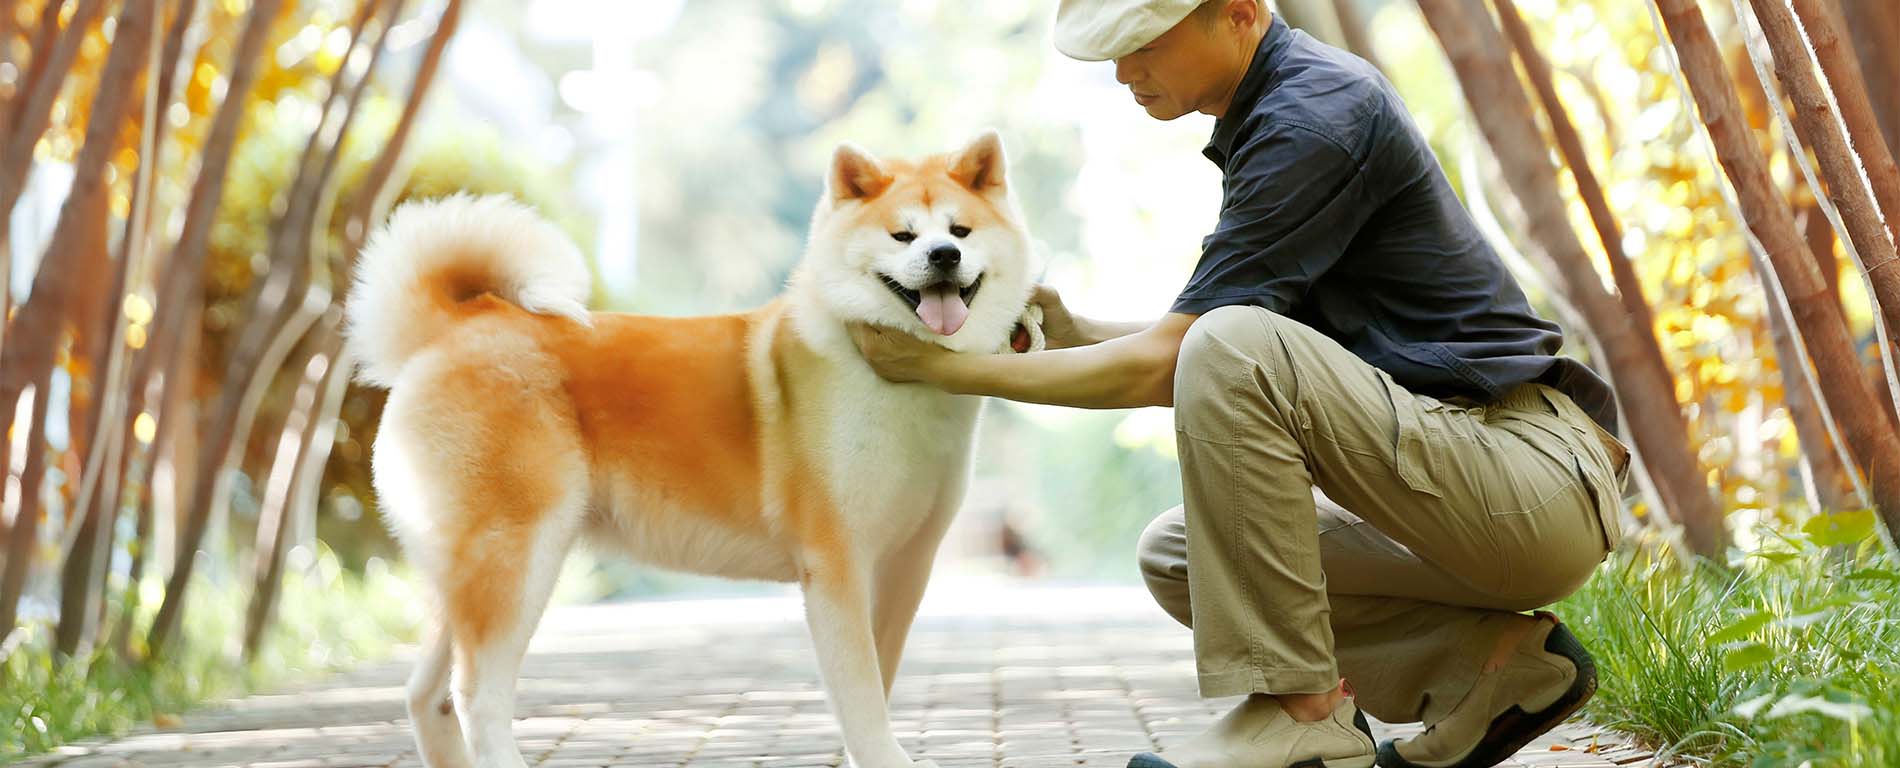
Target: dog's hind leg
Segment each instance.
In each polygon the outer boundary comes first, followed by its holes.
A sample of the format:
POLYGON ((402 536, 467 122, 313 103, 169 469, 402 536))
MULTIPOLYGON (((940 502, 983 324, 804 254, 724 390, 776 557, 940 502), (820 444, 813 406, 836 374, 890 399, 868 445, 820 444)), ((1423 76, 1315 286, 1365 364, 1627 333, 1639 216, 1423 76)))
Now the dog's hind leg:
POLYGON ((574 498, 552 506, 523 530, 501 527, 483 533, 457 564, 465 569, 449 599, 449 624, 454 634, 453 699, 477 768, 523 768, 525 764, 511 735, 518 674, 529 641, 543 613, 584 508, 581 502, 574 498))
POLYGON ((425 643, 407 684, 407 707, 421 759, 426 768, 470 768, 463 732, 449 696, 449 675, 451 667, 452 640, 448 628, 438 623, 425 643))

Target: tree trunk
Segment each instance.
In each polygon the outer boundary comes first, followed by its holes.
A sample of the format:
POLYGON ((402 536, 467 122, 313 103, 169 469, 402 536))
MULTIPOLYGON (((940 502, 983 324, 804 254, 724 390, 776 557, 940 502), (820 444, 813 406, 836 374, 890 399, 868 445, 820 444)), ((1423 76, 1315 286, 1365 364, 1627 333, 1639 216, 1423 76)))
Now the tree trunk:
MULTIPOLYGON (((432 84, 447 46, 458 26, 463 0, 447 0, 437 26, 423 55, 401 116, 382 150, 366 173, 345 220, 343 259, 350 259, 360 251, 378 217, 376 213, 387 204, 386 195, 391 192, 389 182, 432 84)), ((348 271, 338 270, 335 274, 348 275, 348 271)))
POLYGON ((1382 71, 1386 71, 1377 56, 1363 15, 1358 5, 1358 0, 1333 0, 1334 9, 1347 49, 1382 71))
POLYGON ((321 479, 322 460, 329 453, 318 446, 334 439, 334 405, 341 397, 349 376, 350 362, 326 351, 340 346, 341 307, 333 305, 312 333, 308 346, 321 351, 307 358, 305 377, 293 399, 292 411, 285 423, 285 435, 296 434, 296 443, 280 446, 261 509, 255 547, 256 557, 252 596, 247 613, 242 645, 245 658, 254 659, 274 608, 281 582, 285 547, 295 516, 303 511, 302 501, 321 479))
MULTIPOLYGON (((0 243, 7 242, 10 229, 10 214, 18 200, 28 171, 33 163, 33 150, 50 123, 52 109, 83 40, 103 8, 103 0, 78 0, 78 5, 63 33, 51 39, 51 29, 40 31, 39 38, 52 40, 50 51, 34 50, 34 60, 30 66, 33 79, 29 81, 12 120, 12 133, 5 137, 6 144, 0 150, 0 215, 0 243)), ((57 0, 49 0, 49 4, 58 5, 57 0)))
MULTIPOLYGON (((1814 491, 1813 501, 1821 510, 1838 511, 1861 508, 1866 506, 1843 452, 1846 448, 1832 424, 1823 418, 1812 369, 1801 362, 1790 318, 1780 308, 1780 302, 1770 300, 1768 304, 1771 336, 1783 378, 1784 404, 1794 425, 1814 491)), ((1800 222, 1810 250, 1820 266, 1830 301, 1838 302, 1838 262, 1833 251, 1836 234, 1816 201, 1803 207, 1800 222)), ((1882 378, 1875 392, 1888 390, 1882 378)))
MULTIPOLYGON (((48 250, 35 274, 32 292, 15 319, 16 339, 0 355, 4 381, 0 381, 0 403, 9 411, 25 381, 48 381, 74 298, 88 284, 87 277, 103 270, 108 186, 105 179, 107 164, 116 150, 138 70, 144 66, 144 46, 150 35, 152 4, 128 3, 118 19, 122 44, 112 47, 91 108, 91 120, 75 165, 73 185, 61 209, 48 250)), ((38 514, 36 499, 21 498, 20 514, 38 514)), ((38 483, 38 477, 21 480, 23 486, 38 483)), ((86 521, 75 520, 84 532, 86 521)))
POLYGON ((40 516, 39 500, 49 449, 45 441, 45 431, 48 421, 50 372, 32 384, 33 403, 27 430, 25 466, 21 477, 21 492, 14 525, 7 543, 7 556, 0 577, 0 646, 4 644, 16 625, 18 604, 24 587, 33 546, 36 542, 40 516))
POLYGON ((1795 230, 1792 214, 1773 182, 1759 144, 1744 123, 1733 83, 1727 77, 1721 55, 1695 0, 1655 0, 1703 121, 1712 139, 1721 165, 1736 189, 1748 225, 1766 251, 1817 371, 1823 394, 1832 412, 1843 414, 1841 425, 1851 449, 1870 480, 1874 504, 1891 532, 1900 533, 1900 441, 1887 418, 1875 416, 1881 407, 1864 377, 1839 304, 1830 299, 1817 261, 1795 230))
MULTIPOLYGON (((1802 148, 1811 150, 1818 162, 1827 197, 1833 203, 1849 241, 1859 255, 1859 264, 1870 266, 1867 273, 1873 304, 1890 336, 1900 333, 1900 268, 1896 268, 1896 249, 1850 147, 1811 61, 1809 49, 1785 0, 1750 0, 1771 50, 1776 76, 1794 107, 1791 123, 1799 140, 1792 146, 1810 183, 1814 181, 1802 148)), ((1879 350, 1880 370, 1884 376, 1886 361, 1900 363, 1892 346, 1879 350)), ((1896 418, 1890 403, 1880 411, 1890 418, 1896 418)), ((1773 106, 1784 119, 1789 118, 1776 101, 1773 106)), ((1884 143, 1876 138, 1876 151, 1885 151, 1884 143)), ((1886 385, 1875 387, 1877 397, 1886 385)), ((1817 264, 1828 262, 1816 254, 1817 264)), ((1830 289, 1830 301, 1838 298, 1830 289)))
POLYGON ((1289 26, 1301 30, 1327 44, 1343 48, 1348 47, 1331 4, 1325 0, 1278 0, 1277 4, 1280 14, 1289 26))
MULTIPOLYGON (((40 31, 36 38, 46 41, 42 47, 34 50, 34 79, 27 84, 12 120, 12 132, 0 147, 0 254, 8 253, 5 244, 10 242, 10 220, 32 162, 33 148, 50 124, 51 110, 86 33, 102 9, 104 0, 80 0, 65 32, 55 37, 51 29, 40 31)), ((0 315, 0 324, 10 342, 0 349, 0 437, 10 434, 16 411, 14 404, 27 382, 37 379, 32 367, 21 362, 45 356, 50 362, 53 327, 59 320, 54 307, 44 303, 35 311, 30 298, 8 322, 0 315), (24 357, 18 352, 23 340, 29 350, 24 357)), ((0 259, 0 269, 11 275, 10 256, 0 259)), ((35 290, 38 286, 37 277, 48 271, 40 268, 36 273, 35 290)))
MULTIPOLYGON (((133 239, 123 239, 114 272, 93 331, 82 335, 96 338, 92 373, 96 395, 90 416, 73 419, 85 441, 74 440, 74 450, 85 456, 76 507, 82 527, 73 549, 62 566, 60 615, 55 634, 57 652, 68 657, 92 640, 102 599, 102 588, 118 511, 116 478, 101 478, 105 467, 118 465, 117 422, 123 402, 123 301, 136 255, 133 239)), ((94 140, 104 141, 100 167, 115 149, 139 73, 150 67, 160 2, 127 2, 116 21, 115 40, 101 74, 101 84, 93 108, 84 155, 94 140)), ((155 103, 147 103, 141 119, 141 138, 145 138, 155 122, 155 103)), ((97 214, 97 230, 103 233, 108 211, 102 199, 97 214)), ((88 317, 74 318, 83 330, 88 317)), ((128 223, 137 221, 137 210, 128 215, 128 223)), ((140 151, 149 153, 150 145, 141 141, 140 151)), ((141 162, 149 162, 149 156, 141 154, 141 162)))
MULTIPOLYGON (((256 0, 250 10, 231 64, 229 85, 204 144, 200 168, 187 209, 183 231, 167 272, 169 279, 154 320, 154 336, 166 336, 168 348, 176 346, 186 302, 198 293, 212 220, 222 197, 226 171, 235 142, 237 128, 251 90, 265 39, 282 5, 282 0, 256 0)), ((195 560, 195 551, 201 542, 209 519, 209 508, 186 510, 187 519, 181 532, 178 558, 148 637, 148 654, 158 657, 175 632, 195 560)), ((167 380, 167 388, 181 383, 167 380)))
MULTIPOLYGON (((1566 165, 1571 169, 1580 197, 1588 211, 1607 259, 1619 299, 1632 324, 1653 338, 1655 320, 1631 261, 1623 249, 1620 225, 1610 210, 1606 196, 1596 176, 1581 137, 1557 93, 1551 67, 1537 46, 1530 30, 1523 20, 1513 0, 1494 0, 1502 28, 1530 80, 1548 119, 1566 165)), ((1645 346, 1656 351, 1654 365, 1667 368, 1659 346, 1652 343, 1645 346)))
POLYGON ((1842 7, 1860 69, 1883 135, 1891 153, 1900 155, 1900 5, 1891 0, 1843 0, 1842 7))
POLYGON ((1501 168, 1529 218, 1531 234, 1558 265, 1569 300, 1583 312, 1605 349, 1607 368, 1637 445, 1670 517, 1684 526, 1691 549, 1705 555, 1718 555, 1727 542, 1721 515, 1688 446, 1685 424, 1651 327, 1634 318, 1613 294, 1601 287, 1601 279, 1569 222, 1544 141, 1539 134, 1531 106, 1508 59, 1508 46, 1480 0, 1420 0, 1419 7, 1450 58, 1476 121, 1499 160, 1501 168))
MULTIPOLYGON (((1900 278, 1889 274, 1900 269, 1894 256, 1894 243, 1900 243, 1900 167, 1896 167, 1893 151, 1885 140, 1856 59, 1841 39, 1842 20, 1834 0, 1794 0, 1794 6, 1840 110, 1839 121, 1846 126, 1847 141, 1842 142, 1834 163, 1845 181, 1836 182, 1829 171, 1830 198, 1839 193, 1834 188, 1845 186, 1859 190, 1859 174, 1853 164, 1853 154, 1857 151, 1879 209, 1861 215, 1877 224, 1884 212, 1889 240, 1882 251, 1871 255, 1860 243, 1868 235, 1857 233, 1857 229, 1875 230, 1879 227, 1847 221, 1850 237, 1862 254, 1862 261, 1882 301, 1882 317, 1900 316, 1900 309, 1887 309, 1888 300, 1900 301, 1900 278)), ((1781 32, 1768 34, 1771 44, 1780 36, 1784 42, 1775 49, 1779 72, 1783 46, 1798 73, 1805 73, 1804 87, 1814 79, 1807 63, 1807 52, 1785 7, 1775 2, 1766 17, 1761 7, 1768 4, 1755 0, 1765 30, 1773 23, 1781 32)), ((1801 122, 1828 123, 1827 134, 1836 130, 1818 83, 1812 84, 1814 106, 1797 103, 1797 115, 1808 118, 1801 122)), ((1893 321, 1889 320, 1890 333, 1900 333, 1893 321)), ((1822 155, 1823 168, 1829 165, 1829 157, 1822 155)), ((1790 73, 1781 73, 1781 79, 1786 83, 1790 73)), ((1889 15, 1900 15, 1890 8, 1889 15)))

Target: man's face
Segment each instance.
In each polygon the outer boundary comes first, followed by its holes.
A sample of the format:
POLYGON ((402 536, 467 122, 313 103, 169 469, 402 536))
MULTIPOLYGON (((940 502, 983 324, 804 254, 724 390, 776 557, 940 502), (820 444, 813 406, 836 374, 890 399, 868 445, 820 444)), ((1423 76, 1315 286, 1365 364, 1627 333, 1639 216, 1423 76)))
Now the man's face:
MULTIPOLYGON (((1228 95, 1232 85, 1245 70, 1244 62, 1236 62, 1235 45, 1228 38, 1231 25, 1225 18, 1204 19, 1205 8, 1189 15, 1146 46, 1115 60, 1117 81, 1128 85, 1136 101, 1151 117, 1166 121, 1205 108, 1226 106, 1219 103, 1228 95)), ((1221 5, 1227 5, 1226 0, 1211 0, 1221 5)))

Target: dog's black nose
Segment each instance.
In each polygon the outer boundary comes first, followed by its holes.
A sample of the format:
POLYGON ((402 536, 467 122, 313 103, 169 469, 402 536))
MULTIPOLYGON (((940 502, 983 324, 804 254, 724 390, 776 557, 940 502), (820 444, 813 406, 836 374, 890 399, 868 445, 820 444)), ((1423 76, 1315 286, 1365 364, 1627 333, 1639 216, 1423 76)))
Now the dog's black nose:
POLYGON ((942 270, 953 270, 960 264, 961 255, 960 250, 956 245, 946 243, 932 247, 927 256, 929 264, 934 268, 942 270))

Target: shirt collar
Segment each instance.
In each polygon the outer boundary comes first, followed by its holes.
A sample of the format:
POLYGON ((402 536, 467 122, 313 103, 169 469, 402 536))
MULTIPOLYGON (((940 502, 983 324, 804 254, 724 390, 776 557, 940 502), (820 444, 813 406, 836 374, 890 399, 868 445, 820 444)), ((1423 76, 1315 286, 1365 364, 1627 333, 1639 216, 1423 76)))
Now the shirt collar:
POLYGON ((1230 157, 1241 126, 1267 90, 1278 54, 1289 44, 1291 30, 1277 12, 1272 17, 1269 27, 1258 46, 1246 72, 1238 86, 1224 116, 1216 120, 1213 135, 1203 151, 1204 155, 1224 170, 1226 158, 1230 157))

